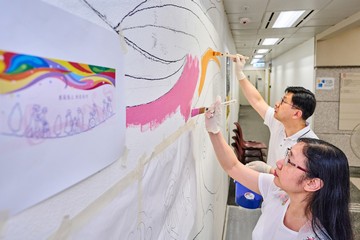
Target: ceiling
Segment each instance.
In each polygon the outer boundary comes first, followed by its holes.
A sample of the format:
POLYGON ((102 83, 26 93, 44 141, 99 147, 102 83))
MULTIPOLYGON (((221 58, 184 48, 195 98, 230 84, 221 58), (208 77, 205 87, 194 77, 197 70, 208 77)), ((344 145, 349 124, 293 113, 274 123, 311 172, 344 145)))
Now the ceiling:
POLYGON ((248 56, 252 59, 257 49, 269 49, 269 51, 260 61, 269 61, 330 28, 340 22, 344 21, 351 16, 356 16, 355 25, 360 26, 360 0, 223 0, 230 27, 235 42, 237 53, 248 56), (305 13, 294 23, 294 27, 284 28, 271 28, 280 11, 289 11, 291 10, 305 10, 305 13), (269 46, 264 46, 260 44, 264 38, 280 38, 279 42, 275 45, 269 46))

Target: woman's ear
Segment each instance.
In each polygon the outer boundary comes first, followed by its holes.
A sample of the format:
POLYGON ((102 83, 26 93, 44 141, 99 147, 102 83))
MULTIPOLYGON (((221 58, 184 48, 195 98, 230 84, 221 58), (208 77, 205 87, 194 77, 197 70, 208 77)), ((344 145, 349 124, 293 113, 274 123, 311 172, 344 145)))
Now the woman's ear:
POLYGON ((305 190, 310 192, 314 192, 322 188, 324 184, 322 180, 319 178, 314 178, 306 180, 306 183, 304 188, 305 190))

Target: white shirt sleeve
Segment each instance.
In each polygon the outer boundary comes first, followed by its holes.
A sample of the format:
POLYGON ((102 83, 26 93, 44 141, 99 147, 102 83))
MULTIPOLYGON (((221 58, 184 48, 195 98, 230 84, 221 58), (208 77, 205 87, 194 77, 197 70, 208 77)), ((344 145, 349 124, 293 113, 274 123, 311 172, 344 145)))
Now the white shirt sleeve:
POLYGON ((264 124, 268 126, 270 129, 272 124, 272 123, 275 118, 274 117, 275 109, 271 107, 269 107, 266 112, 265 115, 264 120, 264 124))
POLYGON ((260 173, 259 178, 259 183, 258 181, 259 187, 258 185, 260 193, 264 199, 265 200, 266 200, 268 196, 271 191, 274 191, 274 187, 275 185, 273 183, 274 175, 270 174, 260 173))

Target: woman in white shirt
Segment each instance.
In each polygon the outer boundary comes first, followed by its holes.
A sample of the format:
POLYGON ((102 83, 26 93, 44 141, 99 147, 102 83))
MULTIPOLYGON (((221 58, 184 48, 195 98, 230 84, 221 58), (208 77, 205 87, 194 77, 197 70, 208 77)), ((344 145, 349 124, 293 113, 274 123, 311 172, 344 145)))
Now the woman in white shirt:
POLYGON ((349 166, 345 154, 338 148, 331 144, 321 140, 308 138, 301 138, 293 147, 288 149, 286 156, 276 162, 276 168, 273 174, 260 173, 247 167, 238 161, 232 149, 226 142, 220 131, 221 105, 219 97, 205 115, 205 123, 218 160, 223 168, 232 178, 253 191, 262 195, 264 200, 261 207, 262 213, 252 235, 253 240, 274 239, 280 239, 313 240, 317 239, 354 240, 349 211, 350 189, 349 166))

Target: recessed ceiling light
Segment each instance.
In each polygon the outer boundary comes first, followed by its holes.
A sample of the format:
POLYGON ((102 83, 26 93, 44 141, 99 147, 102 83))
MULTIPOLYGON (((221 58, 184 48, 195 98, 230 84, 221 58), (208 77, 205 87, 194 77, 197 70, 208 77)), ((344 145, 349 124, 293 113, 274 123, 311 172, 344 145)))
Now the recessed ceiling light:
POLYGON ((265 38, 262 44, 263 45, 273 45, 280 39, 278 38, 265 38))
POLYGON ((282 28, 291 27, 294 23, 305 11, 306 10, 303 10, 299 11, 287 11, 281 12, 272 27, 273 28, 282 28))
POLYGON ((258 58, 263 58, 263 55, 254 55, 254 58, 260 59, 258 58))
POLYGON ((258 62, 260 60, 258 59, 252 59, 251 63, 249 64, 253 64, 258 62))
POLYGON ((258 48, 257 53, 266 53, 270 50, 268 49, 259 49, 258 48))

